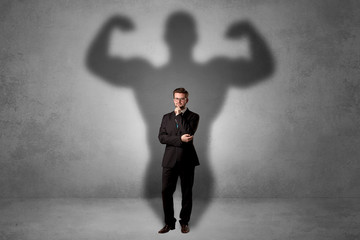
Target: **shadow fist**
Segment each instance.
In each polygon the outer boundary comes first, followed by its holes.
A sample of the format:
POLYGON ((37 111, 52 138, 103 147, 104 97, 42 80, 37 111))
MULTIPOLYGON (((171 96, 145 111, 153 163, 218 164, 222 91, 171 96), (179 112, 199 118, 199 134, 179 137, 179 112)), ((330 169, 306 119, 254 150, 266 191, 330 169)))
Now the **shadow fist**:
POLYGON ((118 28, 123 31, 130 31, 134 29, 135 28, 134 24, 131 19, 130 19, 127 17, 118 15, 110 18, 107 25, 112 28, 118 28))
POLYGON ((226 37, 232 39, 237 39, 248 36, 250 34, 254 32, 254 29, 251 23, 247 21, 241 21, 239 22, 233 23, 228 29, 226 33, 226 37))

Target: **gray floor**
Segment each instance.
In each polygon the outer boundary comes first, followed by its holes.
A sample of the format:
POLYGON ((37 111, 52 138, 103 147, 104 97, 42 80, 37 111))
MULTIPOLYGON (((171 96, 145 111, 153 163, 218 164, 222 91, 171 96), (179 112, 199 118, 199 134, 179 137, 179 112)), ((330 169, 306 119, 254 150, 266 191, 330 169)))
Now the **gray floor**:
MULTIPOLYGON (((214 199, 210 204, 206 212, 195 226, 191 226, 191 232, 185 235, 180 232, 179 226, 174 230, 161 236, 156 232, 163 226, 162 222, 152 210, 148 202, 142 199, 0 199, 0 240, 25 240, 29 239, 38 240, 83 240, 109 240, 122 239, 126 240, 137 239, 194 239, 199 240, 203 239, 220 240, 234 239, 239 240, 252 239, 256 240, 287 239, 315 240, 330 239, 360 239, 360 199, 261 199, 214 199)), ((180 202, 176 199, 177 214, 180 202)), ((195 201, 194 208, 201 203, 195 201)), ((161 199, 154 199, 155 202, 161 199)))

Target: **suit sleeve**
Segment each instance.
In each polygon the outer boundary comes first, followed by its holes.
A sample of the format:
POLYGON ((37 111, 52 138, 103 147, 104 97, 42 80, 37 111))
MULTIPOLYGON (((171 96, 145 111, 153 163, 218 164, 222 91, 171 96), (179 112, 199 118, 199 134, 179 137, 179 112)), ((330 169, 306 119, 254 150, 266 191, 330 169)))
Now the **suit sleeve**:
POLYGON ((164 116, 159 130, 159 134, 158 136, 160 143, 169 145, 173 146, 178 147, 182 146, 181 136, 171 135, 169 135, 166 129, 166 125, 168 124, 168 120, 166 116, 164 116))
POLYGON ((187 134, 194 135, 197 129, 199 121, 199 115, 194 113, 189 119, 184 118, 181 114, 178 115, 174 118, 177 120, 180 129, 183 134, 187 134))

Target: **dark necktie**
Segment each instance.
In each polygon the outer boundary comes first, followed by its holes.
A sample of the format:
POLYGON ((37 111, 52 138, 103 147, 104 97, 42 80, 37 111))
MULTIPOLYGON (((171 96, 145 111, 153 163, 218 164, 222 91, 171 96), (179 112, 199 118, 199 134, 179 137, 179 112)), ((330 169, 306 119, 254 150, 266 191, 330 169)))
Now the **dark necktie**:
MULTIPOLYGON (((178 119, 175 119, 176 125, 177 130, 179 128, 179 124, 177 120, 178 119)), ((180 113, 181 117, 183 114, 184 113, 180 113)))

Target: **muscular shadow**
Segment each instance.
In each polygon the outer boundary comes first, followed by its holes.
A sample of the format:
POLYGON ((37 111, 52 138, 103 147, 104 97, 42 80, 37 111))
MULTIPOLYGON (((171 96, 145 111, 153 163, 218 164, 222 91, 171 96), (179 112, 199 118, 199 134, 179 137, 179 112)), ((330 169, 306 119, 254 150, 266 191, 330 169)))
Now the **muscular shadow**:
MULTIPOLYGON (((89 48, 86 62, 89 70, 114 86, 129 87, 133 89, 139 107, 147 127, 147 140, 151 153, 148 162, 144 185, 144 196, 149 199, 161 197, 161 161, 164 150, 164 146, 159 143, 157 136, 163 114, 173 111, 172 96, 172 90, 178 87, 185 87, 190 92, 188 108, 200 114, 200 120, 199 127, 194 139, 194 143, 201 161, 195 172, 194 200, 198 200, 194 206, 191 224, 196 224, 208 206, 213 193, 214 181, 212 169, 209 160, 209 142, 211 126, 222 107, 229 87, 248 87, 257 83, 269 76, 273 71, 273 59, 263 39, 251 24, 245 21, 234 22, 225 33, 226 38, 235 40, 246 36, 249 40, 251 57, 247 59, 237 58, 239 59, 217 58, 212 60, 205 64, 196 64, 192 58, 192 51, 197 39, 197 34, 195 22, 192 16, 185 12, 175 12, 169 16, 165 26, 165 41, 169 48, 170 58, 168 64, 160 68, 155 68, 144 59, 137 58, 126 60, 120 57, 113 57, 108 54, 109 44, 112 31, 118 29, 124 32, 133 31, 135 27, 130 19, 123 16, 115 16, 109 19, 100 30, 89 48)), ((155 212, 162 218, 161 200, 157 201, 149 201, 155 212)), ((214 161, 221 161, 221 159, 214 159, 214 161)))

